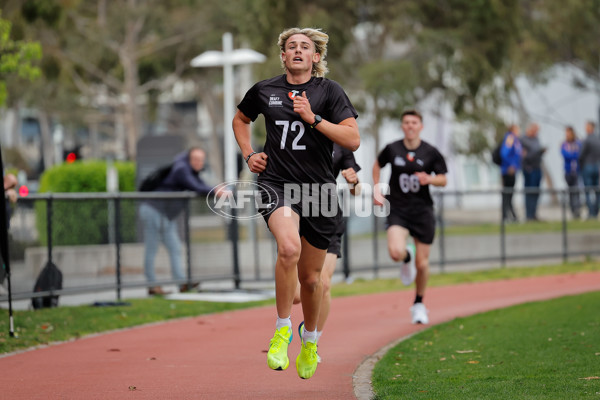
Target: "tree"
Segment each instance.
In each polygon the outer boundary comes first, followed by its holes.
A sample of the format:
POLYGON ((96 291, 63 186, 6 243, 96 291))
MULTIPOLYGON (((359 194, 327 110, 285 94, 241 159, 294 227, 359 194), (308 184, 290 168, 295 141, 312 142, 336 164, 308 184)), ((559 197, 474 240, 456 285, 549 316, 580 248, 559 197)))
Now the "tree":
POLYGON ((9 21, 2 19, 0 13, 0 106, 4 105, 7 99, 6 80, 10 78, 18 78, 30 80, 36 79, 40 74, 40 69, 33 62, 41 58, 41 48, 39 43, 33 42, 16 41, 11 38, 11 31, 12 25, 9 21))
POLYGON ((377 132, 384 117, 395 117, 402 108, 408 105, 417 106, 424 98, 431 98, 451 104, 457 120, 467 122, 470 132, 461 151, 473 154, 480 154, 489 147, 486 139, 500 122, 498 109, 510 102, 510 94, 514 88, 510 79, 512 68, 511 62, 520 33, 518 1, 425 0, 417 2, 371 1, 363 2, 352 59, 358 60, 360 85, 364 90, 374 116, 373 132, 377 132))
POLYGON ((600 39, 600 5, 599 1, 577 0, 522 0, 522 23, 525 29, 520 62, 530 79, 537 81, 544 81, 548 79, 554 66, 558 64, 565 64, 575 68, 582 73, 583 79, 575 79, 574 84, 584 89, 595 91, 600 99, 600 49, 597 44, 600 39))
POLYGON ((12 0, 21 6, 21 13, 43 42, 45 50, 56 60, 60 70, 68 75, 71 84, 79 93, 78 100, 91 109, 102 110, 112 110, 114 120, 121 121, 125 128, 126 138, 124 146, 127 158, 135 158, 136 143, 141 133, 143 118, 150 115, 160 93, 168 92, 187 68, 200 38, 211 31, 211 25, 203 13, 198 0, 119 0, 90 2, 81 0, 57 3, 40 0, 12 0), (142 104, 150 112, 142 116, 142 104), (49 21, 48 14, 57 16, 49 21))

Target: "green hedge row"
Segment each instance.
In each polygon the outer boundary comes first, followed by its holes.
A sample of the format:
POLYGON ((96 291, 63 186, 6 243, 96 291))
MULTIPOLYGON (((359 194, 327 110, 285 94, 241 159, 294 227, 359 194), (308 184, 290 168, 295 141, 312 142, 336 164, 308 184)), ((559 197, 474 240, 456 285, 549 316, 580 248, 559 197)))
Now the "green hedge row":
MULTIPOLYGON (((109 243, 109 217, 114 215, 114 202, 101 199, 95 200, 52 200, 52 245, 71 245, 104 244, 109 243)), ((79 161, 69 164, 65 163, 46 170, 40 180, 39 193, 106 192, 106 161, 79 161)), ((120 229, 122 242, 130 242, 135 241, 136 233, 136 203, 132 201, 120 201, 120 229)), ((119 182, 119 192, 130 192, 135 191, 135 164, 131 162, 115 162, 114 166, 118 172, 119 182)), ((47 201, 36 202, 36 223, 41 243, 47 245, 47 201)))

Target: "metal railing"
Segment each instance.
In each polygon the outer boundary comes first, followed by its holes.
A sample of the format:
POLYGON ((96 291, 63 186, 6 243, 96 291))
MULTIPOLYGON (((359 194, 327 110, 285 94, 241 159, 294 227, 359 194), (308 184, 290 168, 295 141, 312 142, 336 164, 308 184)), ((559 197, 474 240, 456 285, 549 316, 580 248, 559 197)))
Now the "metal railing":
MULTIPOLYGON (((114 290, 116 299, 120 300, 124 289, 169 284, 228 282, 237 289, 252 283, 274 280, 276 246, 262 219, 246 220, 227 219, 214 215, 206 204, 206 198, 188 192, 166 193, 115 193, 39 194, 20 199, 11 221, 11 260, 13 299, 18 300, 55 295, 65 295, 114 290), (139 203, 150 198, 184 202, 180 220, 180 233, 184 247, 186 280, 168 279, 166 252, 156 259, 162 265, 161 279, 151 284, 145 281, 142 268, 144 255, 137 212, 139 203), (63 272, 63 290, 37 293, 32 290, 35 278, 45 262, 54 262, 63 272)), ((437 224, 436 237, 431 249, 430 265, 441 272, 473 266, 477 268, 505 266, 510 263, 537 260, 557 260, 564 262, 573 257, 590 257, 600 254, 600 221, 580 222, 575 230, 569 212, 569 190, 513 190, 515 205, 522 204, 524 193, 540 193, 540 214, 549 222, 560 223, 560 230, 544 231, 543 224, 532 231, 511 229, 501 216, 501 190, 455 191, 438 191, 434 193, 437 224), (471 226, 478 226, 473 235, 459 229, 471 226), (558 204, 551 204, 557 198, 558 204)), ((365 273, 378 277, 385 270, 395 271, 398 266, 388 257, 383 217, 360 217, 350 214, 348 218, 348 231, 343 240, 343 258, 337 272, 347 279, 365 273)), ((0 302, 8 300, 8 295, 2 294, 0 302)))

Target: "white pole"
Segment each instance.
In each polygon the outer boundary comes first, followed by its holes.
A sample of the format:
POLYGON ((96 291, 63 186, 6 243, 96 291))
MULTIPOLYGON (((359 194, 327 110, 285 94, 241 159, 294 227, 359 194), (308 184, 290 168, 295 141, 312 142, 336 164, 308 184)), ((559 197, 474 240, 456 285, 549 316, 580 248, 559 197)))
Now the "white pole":
POLYGON ((225 181, 230 182, 237 179, 237 163, 233 129, 232 128, 233 112, 235 107, 234 102, 233 67, 232 57, 233 43, 232 34, 228 32, 222 36, 224 63, 223 61, 224 77, 224 161, 225 181))

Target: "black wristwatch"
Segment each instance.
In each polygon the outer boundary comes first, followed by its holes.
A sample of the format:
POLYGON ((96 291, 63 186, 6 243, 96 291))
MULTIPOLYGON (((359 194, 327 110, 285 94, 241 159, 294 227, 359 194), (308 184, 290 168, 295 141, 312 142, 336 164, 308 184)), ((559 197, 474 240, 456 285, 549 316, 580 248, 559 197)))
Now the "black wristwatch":
POLYGON ((310 128, 313 129, 322 121, 322 117, 319 115, 315 115, 315 119, 314 123, 310 125, 310 128))

